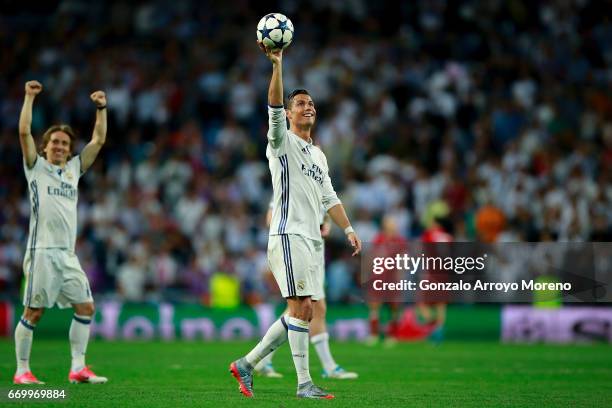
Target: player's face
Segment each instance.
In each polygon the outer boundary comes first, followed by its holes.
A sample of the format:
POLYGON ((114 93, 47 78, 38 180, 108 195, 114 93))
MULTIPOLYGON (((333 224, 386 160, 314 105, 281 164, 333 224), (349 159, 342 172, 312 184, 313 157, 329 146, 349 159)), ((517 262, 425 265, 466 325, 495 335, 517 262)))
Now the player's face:
POLYGON ((43 150, 46 154, 47 160, 56 165, 60 165, 65 164, 70 154, 71 140, 69 135, 62 131, 58 131, 51 134, 49 141, 43 150))
POLYGON ((313 100, 309 95, 303 94, 298 94, 293 99, 291 109, 287 112, 287 116, 292 123, 299 127, 311 127, 314 125, 316 117, 316 111, 313 100))

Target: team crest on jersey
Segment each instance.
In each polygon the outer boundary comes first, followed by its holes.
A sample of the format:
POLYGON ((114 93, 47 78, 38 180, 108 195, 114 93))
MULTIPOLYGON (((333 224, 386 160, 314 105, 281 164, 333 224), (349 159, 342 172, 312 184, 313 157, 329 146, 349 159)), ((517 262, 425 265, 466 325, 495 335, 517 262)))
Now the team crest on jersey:
POLYGON ((70 171, 66 171, 65 174, 66 178, 71 181, 73 180, 73 176, 71 172, 70 171))
POLYGON ((297 289, 301 291, 303 291, 305 287, 305 282, 303 280, 299 280, 297 283, 297 289))

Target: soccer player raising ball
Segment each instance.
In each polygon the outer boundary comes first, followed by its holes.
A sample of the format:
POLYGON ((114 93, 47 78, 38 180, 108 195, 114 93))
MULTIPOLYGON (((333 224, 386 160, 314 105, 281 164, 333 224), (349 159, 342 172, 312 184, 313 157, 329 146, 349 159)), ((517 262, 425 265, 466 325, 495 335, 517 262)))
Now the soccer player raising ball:
POLYGON ((247 397, 253 397, 253 372, 255 365, 268 354, 288 340, 297 374, 297 396, 301 398, 330 399, 334 396, 314 385, 309 372, 309 324, 313 315, 313 303, 318 300, 319 287, 317 269, 319 261, 316 256, 322 240, 319 225, 321 206, 338 226, 343 229, 354 250, 353 255, 357 255, 361 249, 361 242, 353 230, 343 207, 334 190, 329 176, 326 158, 322 151, 312 143, 311 132, 315 123, 316 113, 314 102, 306 90, 294 90, 289 96, 286 110, 283 103, 282 62, 282 50, 267 48, 260 41, 259 45, 271 62, 273 67, 268 96, 269 127, 267 152, 273 187, 273 210, 268 247, 268 260, 283 297, 287 299, 289 312, 274 323, 253 350, 230 365, 230 371, 239 383, 240 391, 247 397), (287 130, 286 118, 291 126, 287 130))
POLYGON ((69 377, 71 383, 105 383, 107 378, 95 375, 85 364, 85 357, 90 331, 90 325, 94 312, 94 304, 88 280, 75 254, 78 188, 79 178, 93 163, 105 141, 107 128, 106 99, 104 92, 97 91, 90 95, 96 109, 96 120, 91 141, 85 146, 80 155, 72 156, 75 137, 73 130, 67 125, 54 125, 45 132, 38 153, 31 132, 32 110, 34 99, 44 89, 38 81, 30 81, 25 84, 25 98, 19 121, 19 138, 24 160, 24 171, 28 183, 31 208, 29 235, 24 263, 26 282, 23 302, 24 312, 15 330, 15 344, 17 363, 17 370, 14 377, 14 384, 43 384, 30 372, 29 361, 34 329, 46 309, 57 303, 60 308, 73 307, 74 313, 69 332, 72 361, 69 377))

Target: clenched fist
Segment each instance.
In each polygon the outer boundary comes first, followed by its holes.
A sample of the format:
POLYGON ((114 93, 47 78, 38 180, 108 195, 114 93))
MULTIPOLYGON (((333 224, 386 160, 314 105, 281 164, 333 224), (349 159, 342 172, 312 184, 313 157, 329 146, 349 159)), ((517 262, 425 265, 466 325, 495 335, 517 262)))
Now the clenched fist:
POLYGON ((102 91, 94 91, 90 96, 90 97, 97 107, 102 107, 106 106, 106 96, 104 92, 102 91))
POLYGON ((35 96, 41 92, 43 88, 42 84, 36 80, 32 80, 25 83, 25 91, 26 95, 30 95, 35 96))

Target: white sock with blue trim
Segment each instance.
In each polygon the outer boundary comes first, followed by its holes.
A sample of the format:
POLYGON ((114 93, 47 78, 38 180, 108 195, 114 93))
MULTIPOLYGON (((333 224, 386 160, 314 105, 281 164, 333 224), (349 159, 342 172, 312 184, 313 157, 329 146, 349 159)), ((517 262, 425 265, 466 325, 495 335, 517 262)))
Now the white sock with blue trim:
POLYGON ((14 335, 15 341, 15 346, 17 365, 16 375, 21 375, 29 371, 30 371, 29 362, 33 338, 33 329, 36 326, 22 317, 16 326, 14 335))
POLYGON ((72 361, 71 366, 71 371, 77 372, 85 367, 85 358, 90 332, 91 316, 75 315, 73 317, 69 332, 72 361))
POLYGON ((309 371, 309 358, 308 354, 309 350, 309 322, 292 317, 287 318, 288 328, 288 339, 297 375, 298 385, 303 384, 312 380, 309 371))
POLYGON ((331 354, 329 343, 329 335, 326 331, 317 335, 311 337, 311 342, 314 346, 323 367, 327 373, 331 373, 332 371, 336 369, 337 365, 331 354))
POLYGON ((262 339, 245 357, 246 361, 252 366, 254 367, 265 357, 281 345, 287 340, 287 334, 286 317, 282 316, 272 324, 262 339))

